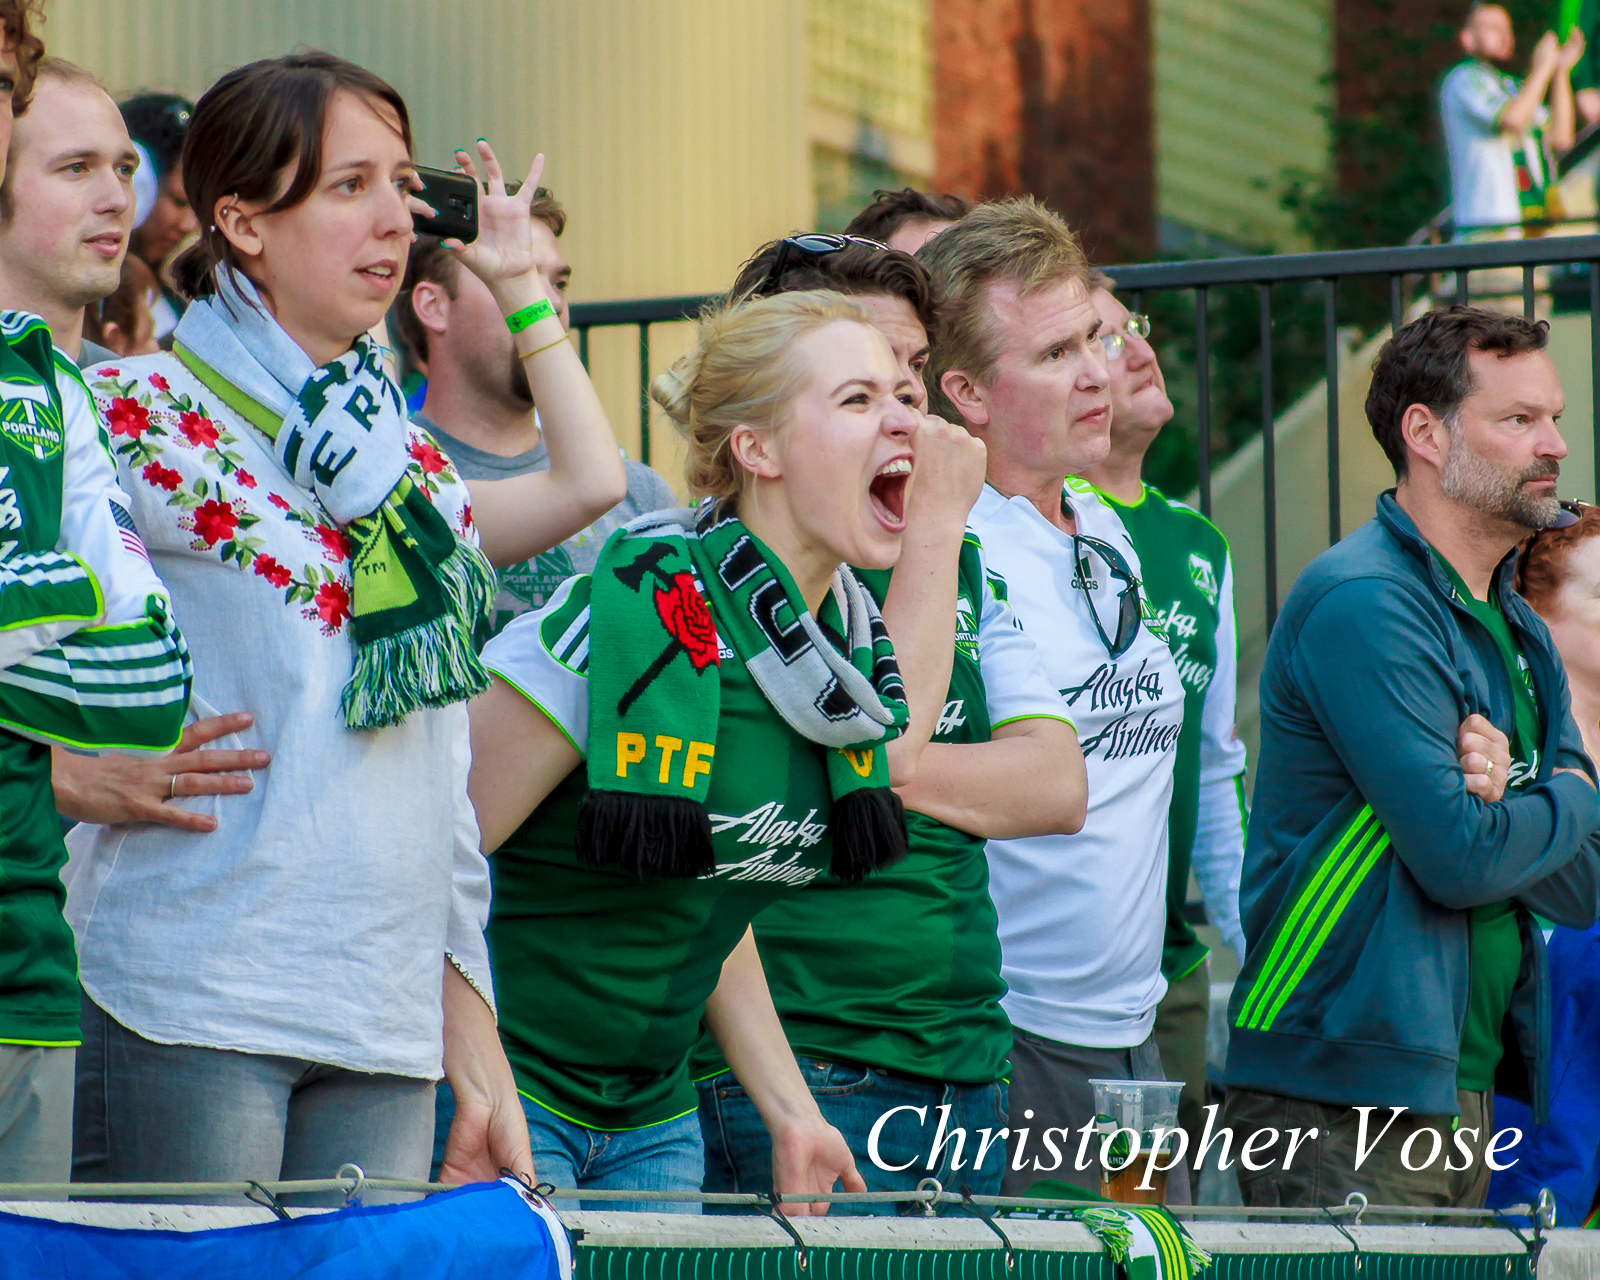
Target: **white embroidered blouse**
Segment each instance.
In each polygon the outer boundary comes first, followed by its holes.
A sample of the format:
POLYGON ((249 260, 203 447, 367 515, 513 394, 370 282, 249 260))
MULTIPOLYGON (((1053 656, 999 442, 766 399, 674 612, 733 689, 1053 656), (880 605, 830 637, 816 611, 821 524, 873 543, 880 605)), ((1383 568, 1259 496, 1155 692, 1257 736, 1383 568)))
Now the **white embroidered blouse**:
MULTIPOLYGON (((255 725, 216 747, 266 749, 272 758, 247 795, 179 800, 219 819, 211 835, 150 826, 77 828, 69 835, 67 916, 77 934, 83 988, 110 1015, 147 1039, 291 1057, 363 1071, 436 1079, 442 1072, 441 967, 447 955, 486 997, 493 997, 485 943, 490 881, 466 787, 470 756, 466 705, 413 713, 399 726, 369 732, 346 729, 338 702, 352 669, 349 545, 314 497, 285 476, 263 439, 168 353, 102 364, 85 375, 107 426, 136 525, 170 591, 195 662, 193 718, 248 710, 255 725)), ((467 488, 428 436, 410 429, 411 476, 458 532, 476 541, 467 488)))

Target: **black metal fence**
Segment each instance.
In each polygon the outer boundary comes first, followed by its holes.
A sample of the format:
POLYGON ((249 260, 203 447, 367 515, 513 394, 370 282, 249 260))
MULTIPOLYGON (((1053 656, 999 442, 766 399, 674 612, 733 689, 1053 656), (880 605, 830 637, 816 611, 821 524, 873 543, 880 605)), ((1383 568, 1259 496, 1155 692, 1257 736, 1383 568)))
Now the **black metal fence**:
MULTIPOLYGON (((1587 290, 1592 385, 1600 392, 1600 234, 1535 239, 1131 265, 1113 268, 1118 291, 1139 312, 1145 295, 1159 291, 1188 291, 1193 298, 1198 394, 1196 403, 1198 502, 1208 518, 1212 512, 1211 355, 1207 331, 1209 290, 1225 286, 1255 286, 1259 293, 1261 360, 1262 513, 1265 623, 1269 631, 1278 612, 1278 496, 1275 432, 1278 412, 1273 393, 1273 286, 1320 281, 1323 295, 1323 353, 1326 378, 1327 532, 1329 545, 1341 537, 1338 289, 1343 281, 1387 279, 1391 326, 1402 323, 1407 298, 1436 290, 1442 277, 1454 275, 1453 298, 1463 301, 1473 295, 1472 272, 1521 270, 1521 301, 1525 315, 1535 313, 1537 267, 1570 267, 1568 283, 1587 290)), ((650 332, 652 325, 694 318, 716 294, 574 304, 571 317, 587 365, 590 332, 597 328, 632 326, 638 331, 638 404, 642 461, 650 461, 650 332)), ((1596 495, 1600 498, 1600 415, 1593 422, 1596 495)), ((1568 432, 1582 427, 1568 422, 1568 432)))

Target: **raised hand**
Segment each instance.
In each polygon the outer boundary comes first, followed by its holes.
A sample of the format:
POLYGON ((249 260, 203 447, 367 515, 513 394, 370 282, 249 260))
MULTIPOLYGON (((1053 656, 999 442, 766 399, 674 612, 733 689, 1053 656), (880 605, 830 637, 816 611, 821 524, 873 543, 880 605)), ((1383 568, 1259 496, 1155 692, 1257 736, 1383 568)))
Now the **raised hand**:
POLYGON ((1582 59, 1585 49, 1585 38, 1581 29, 1574 25, 1566 41, 1560 46, 1557 64, 1560 70, 1571 70, 1582 59))
POLYGON ((1531 57, 1531 73, 1550 72, 1558 67, 1562 49, 1553 31, 1546 31, 1540 38, 1533 49, 1531 57))
POLYGON ((913 440, 914 466, 907 496, 907 526, 914 526, 920 520, 940 522, 952 521, 962 527, 984 484, 987 458, 985 445, 963 428, 932 415, 924 415, 913 440))
POLYGON ((480 183, 477 238, 470 246, 452 238, 443 242, 459 261, 482 279, 492 292, 499 292, 503 287, 530 277, 542 295, 544 291, 533 252, 531 207, 546 160, 542 153, 536 156, 524 182, 515 196, 507 194, 503 171, 488 141, 480 140, 475 144, 484 172, 481 179, 477 160, 465 150, 455 152, 459 168, 480 183), (486 180, 487 192, 481 190, 486 180))

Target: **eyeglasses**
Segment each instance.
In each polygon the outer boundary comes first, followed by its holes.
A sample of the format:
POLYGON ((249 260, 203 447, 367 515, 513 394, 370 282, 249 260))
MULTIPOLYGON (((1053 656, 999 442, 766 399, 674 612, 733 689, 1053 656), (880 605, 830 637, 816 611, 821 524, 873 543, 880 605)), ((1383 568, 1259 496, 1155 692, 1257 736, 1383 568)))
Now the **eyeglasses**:
POLYGON ((1143 613, 1141 584, 1120 552, 1108 542, 1086 535, 1074 535, 1073 542, 1075 562, 1073 586, 1083 592, 1097 631, 1111 658, 1120 658, 1131 646, 1138 633, 1143 613), (1112 580, 1122 582, 1122 588, 1113 595, 1110 584, 1112 580))
POLYGON ((1124 329, 1120 332, 1100 335, 1100 339, 1109 360, 1121 359, 1126 343, 1126 337, 1131 336, 1142 339, 1148 339, 1152 331, 1151 319, 1146 315, 1137 313, 1129 313, 1124 329))
POLYGON ((760 284, 749 296, 754 297, 765 297, 782 291, 781 284, 785 270, 795 261, 806 261, 830 256, 854 245, 887 252, 889 246, 866 237, 820 233, 805 233, 782 239, 772 266, 760 284))

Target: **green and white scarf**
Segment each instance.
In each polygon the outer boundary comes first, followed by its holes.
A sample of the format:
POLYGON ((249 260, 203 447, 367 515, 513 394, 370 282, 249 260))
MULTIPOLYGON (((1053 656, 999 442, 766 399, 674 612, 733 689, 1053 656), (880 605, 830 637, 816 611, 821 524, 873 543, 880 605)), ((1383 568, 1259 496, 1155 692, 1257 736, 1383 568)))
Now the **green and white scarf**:
POLYGON ((1120 1204, 1089 1190, 1063 1181, 1046 1179, 1033 1182, 1025 1198, 1096 1202, 1078 1208, 1033 1210, 1014 1208, 1002 1211, 1004 1216, 1077 1221, 1089 1229, 1113 1263, 1126 1267, 1128 1280, 1190 1280, 1213 1261, 1172 1214, 1160 1205, 1120 1204))
POLYGON ((716 755, 722 646, 739 657, 774 710, 800 735, 825 748, 832 797, 833 873, 854 881, 906 854, 903 805, 890 788, 886 748, 907 721, 904 689, 886 629, 873 600, 846 566, 837 571, 823 611, 844 641, 842 654, 811 615, 784 565, 725 507, 707 503, 698 510, 654 513, 611 535, 592 575, 589 677, 588 793, 578 814, 577 849, 582 862, 649 875, 691 877, 709 873, 715 864, 705 800, 716 755), (659 769, 641 764, 651 745, 662 753, 659 769))
POLYGON ((406 477, 405 404, 383 369, 377 348, 365 334, 339 359, 318 368, 267 311, 249 279, 224 269, 217 293, 192 304, 175 332, 175 353, 208 388, 264 436, 285 475, 315 496, 352 542, 351 629, 356 648, 355 668, 340 701, 346 724, 356 730, 399 724, 411 711, 464 701, 489 687, 475 644, 486 631, 495 584, 494 571, 477 548, 458 538, 427 497, 406 477))

